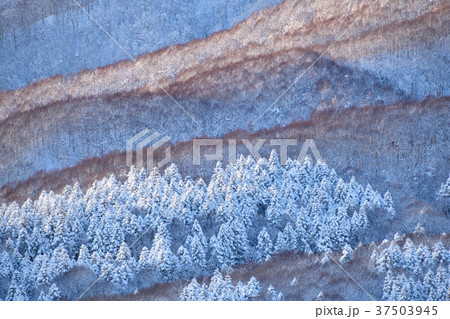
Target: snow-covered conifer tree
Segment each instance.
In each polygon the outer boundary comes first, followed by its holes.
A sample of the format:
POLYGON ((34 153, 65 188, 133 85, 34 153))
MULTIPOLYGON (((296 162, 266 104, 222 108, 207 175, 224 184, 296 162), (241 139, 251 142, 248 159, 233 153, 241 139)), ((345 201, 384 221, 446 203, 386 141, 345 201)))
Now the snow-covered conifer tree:
POLYGON ((234 236, 229 223, 223 223, 220 227, 217 237, 215 236, 211 237, 210 244, 212 251, 213 256, 217 259, 218 265, 220 267, 229 266, 234 264, 236 257, 234 254, 233 236, 234 236))
POLYGON ((179 268, 178 272, 180 277, 185 278, 189 278, 194 271, 194 269, 192 259, 188 250, 182 245, 183 246, 180 246, 178 250, 177 255, 179 261, 178 268, 179 268))
POLYGON ((202 270, 206 269, 207 264, 206 257, 206 250, 201 240, 197 234, 194 234, 190 243, 189 252, 190 250, 191 261, 194 266, 198 269, 202 269, 202 270))
POLYGON ((258 243, 256 247, 256 250, 255 259, 257 262, 261 262, 265 261, 269 259, 272 253, 272 251, 273 245, 269 235, 265 227, 261 230, 261 231, 258 236, 258 243))
POLYGON ((12 280, 7 292, 7 294, 5 300, 8 301, 26 301, 29 299, 26 293, 21 285, 19 284, 14 280, 12 280))
POLYGON ((280 292, 281 293, 276 292, 273 286, 271 284, 268 288, 267 293, 268 297, 273 301, 280 301, 284 300, 284 297, 282 293, 280 292))
POLYGON ((218 269, 215 270, 208 289, 210 300, 213 301, 221 300, 222 297, 224 292, 224 285, 225 283, 222 275, 218 269))
POLYGON ((279 161, 277 153, 275 150, 272 150, 268 161, 268 171, 271 184, 277 189, 281 189, 281 178, 283 174, 283 169, 279 161))
POLYGON ((277 240, 275 245, 274 252, 277 253, 285 251, 291 251, 297 249, 297 235, 290 223, 287 223, 287 224, 283 231, 278 233, 277 240))
POLYGON ((61 244, 54 250, 49 262, 49 266, 51 267, 51 274, 52 278, 54 278, 64 273, 70 269, 72 267, 73 263, 68 254, 68 253, 63 245, 64 244, 61 244))
POLYGON ((383 201, 383 210, 384 208, 387 212, 390 219, 394 218, 396 214, 395 210, 393 206, 393 202, 392 197, 389 191, 388 191, 384 194, 383 201))
POLYGON ((245 293, 246 291, 246 298, 257 298, 259 295, 261 291, 261 286, 257 279, 256 278, 252 276, 246 286, 245 293))
POLYGON ((249 249, 249 243, 246 229, 241 219, 234 219, 230 224, 230 230, 232 234, 233 250, 236 262, 242 262, 246 260, 248 256, 249 249))
POLYGON ((338 182, 334 191, 334 197, 336 204, 338 204, 340 206, 344 204, 347 196, 347 186, 341 177, 338 181, 338 182))
POLYGON ((89 253, 87 246, 83 244, 81 246, 78 254, 77 265, 82 266, 86 266, 84 267, 90 268, 92 267, 90 254, 89 253))
POLYGON ((154 238, 152 247, 150 251, 150 255, 149 257, 151 265, 156 267, 156 269, 160 271, 166 280, 170 280, 175 272, 177 263, 175 256, 172 252, 171 247, 171 237, 164 223, 160 223, 156 234, 154 238))
POLYGON ((11 276, 13 271, 13 268, 9 254, 7 251, 3 251, 0 255, 0 278, 7 278, 11 276))
POLYGON ((114 285, 118 291, 123 291, 127 285, 129 281, 133 279, 137 267, 136 262, 134 258, 131 254, 131 252, 127 244, 124 242, 120 247, 113 266, 110 272, 111 281, 114 285))
POLYGON ((347 262, 351 259, 351 255, 353 250, 349 244, 346 244, 343 250, 343 253, 341 259, 340 257, 340 261, 341 263, 345 263, 347 262))
POLYGON ((139 254, 138 265, 137 263, 138 270, 149 268, 152 266, 150 258, 150 250, 145 246, 144 246, 141 251, 140 256, 139 254))
POLYGON ((203 300, 205 299, 201 299, 201 288, 196 279, 194 278, 193 278, 189 285, 186 286, 183 290, 180 296, 180 300, 185 301, 198 301, 203 300))
POLYGON ((46 301, 55 301, 60 299, 61 297, 61 292, 54 282, 51 287, 50 287, 48 292, 46 295, 46 301))
POLYGON ((450 261, 450 252, 446 249, 442 243, 443 242, 437 242, 433 247, 432 257, 432 261, 435 265, 439 265, 440 262, 445 263, 449 261, 450 261))
POLYGON ((271 187, 271 191, 273 198, 267 208, 266 213, 266 217, 268 222, 278 228, 281 224, 282 214, 282 207, 278 200, 278 195, 277 190, 273 187, 271 187))

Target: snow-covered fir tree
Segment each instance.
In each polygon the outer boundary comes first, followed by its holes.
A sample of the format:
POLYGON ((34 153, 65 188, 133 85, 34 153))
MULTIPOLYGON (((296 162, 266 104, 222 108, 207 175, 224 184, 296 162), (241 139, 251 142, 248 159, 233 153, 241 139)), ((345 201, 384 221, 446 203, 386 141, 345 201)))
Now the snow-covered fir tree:
POLYGON ((269 259, 272 253, 273 245, 270 236, 267 231, 264 227, 259 234, 257 239, 258 241, 255 252, 255 260, 258 262, 263 262, 269 259))
POLYGON ((246 285, 239 281, 236 285, 234 285, 230 276, 228 274, 224 279, 220 272, 216 270, 208 285, 204 283, 201 287, 195 278, 184 288, 179 298, 184 301, 244 301, 254 299, 259 297, 261 290, 261 286, 254 276, 252 277, 246 285))

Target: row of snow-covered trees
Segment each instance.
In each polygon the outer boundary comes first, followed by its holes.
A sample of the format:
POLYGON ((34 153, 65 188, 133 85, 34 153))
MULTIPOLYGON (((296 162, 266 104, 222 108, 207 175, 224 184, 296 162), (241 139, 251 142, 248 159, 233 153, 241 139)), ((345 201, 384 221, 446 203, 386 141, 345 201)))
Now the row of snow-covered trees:
POLYGON ((374 249, 371 259, 380 273, 385 275, 383 290, 383 300, 450 300, 450 251, 443 246, 442 242, 436 242, 431 249, 427 245, 421 244, 417 247, 408 237, 402 247, 397 244, 396 240, 392 241, 388 247, 383 249, 379 252, 374 249))
POLYGON ((260 295, 261 289, 260 283, 253 276, 246 285, 239 281, 234 287, 230 275, 226 275, 224 279, 219 270, 215 270, 209 284, 204 283, 200 285, 195 278, 184 288, 179 298, 184 301, 246 301, 251 299, 255 300, 260 295))
POLYGON ((8 291, 0 291, 0 298, 15 299, 37 299, 41 290, 48 291, 55 280, 75 267, 82 267, 114 285, 118 292, 124 291, 141 272, 157 281, 167 281, 179 278, 190 278, 211 273, 216 269, 250 261, 261 262, 280 252, 294 250, 307 252, 343 249, 347 245, 355 246, 362 240, 368 227, 368 214, 375 210, 382 212, 389 218, 395 215, 391 196, 388 192, 383 197, 368 185, 364 188, 353 179, 346 183, 324 164, 312 166, 310 162, 300 163, 289 159, 287 166, 281 166, 274 151, 268 160, 261 159, 256 163, 251 157, 241 158, 234 164, 224 168, 218 163, 208 183, 201 179, 195 181, 181 177, 174 164, 161 175, 156 169, 148 174, 143 170, 139 172, 132 166, 125 181, 118 181, 114 175, 96 182, 84 193, 77 184, 65 187, 61 194, 43 192, 36 201, 27 200, 21 207, 16 203, 0 206, 0 282, 7 283, 8 291))
MULTIPOLYGON (((261 299, 261 284, 252 276, 246 285, 239 281, 234 287, 230 274, 223 277, 219 270, 216 269, 208 285, 204 282, 201 286, 198 282, 196 278, 193 278, 189 284, 183 288, 182 292, 180 295, 180 300, 185 301, 240 301, 257 300, 261 299)), ((267 290, 266 299, 274 301, 279 301, 284 300, 284 296, 281 292, 277 292, 271 284, 267 290)))

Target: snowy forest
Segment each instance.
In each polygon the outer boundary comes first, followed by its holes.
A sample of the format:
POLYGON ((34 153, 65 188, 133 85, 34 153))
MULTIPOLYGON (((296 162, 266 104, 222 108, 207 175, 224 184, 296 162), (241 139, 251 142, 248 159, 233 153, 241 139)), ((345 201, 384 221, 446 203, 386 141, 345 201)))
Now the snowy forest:
MULTIPOLYGON (((371 259, 379 272, 385 275, 383 290, 383 300, 400 301, 421 300, 442 301, 450 299, 450 253, 441 242, 437 242, 431 248, 426 245, 420 244, 417 248, 411 239, 407 238, 403 246, 399 247, 395 240, 391 242, 388 247, 380 251, 374 250, 371 259)), ((388 244, 387 240, 382 244, 388 244)))
MULTIPOLYGON (((346 182, 325 164, 312 165, 308 160, 303 163, 289 159, 285 166, 281 165, 274 150, 269 159, 261 159, 256 162, 250 157, 242 157, 234 164, 223 167, 219 161, 208 184, 203 180, 182 179, 174 163, 162 173, 155 169, 149 173, 131 166, 127 179, 121 182, 113 175, 95 183, 84 193, 78 185, 66 186, 61 194, 43 192, 36 201, 28 200, 21 206, 15 203, 0 207, 0 237, 2 242, 0 257, 0 297, 6 300, 56 300, 60 298, 76 299, 79 292, 59 288, 54 281, 76 270, 95 274, 96 280, 111 284, 115 293, 131 292, 138 288, 176 280, 215 275, 209 287, 203 287, 203 294, 196 292, 195 280, 181 295, 181 299, 244 300, 258 296, 257 280, 253 279, 247 284, 240 283, 233 288, 219 275, 219 271, 247 262, 263 263, 275 255, 287 251, 310 253, 344 250, 343 262, 348 258, 344 255, 363 241, 369 225, 368 214, 376 214, 379 219, 389 220, 395 217, 394 203, 388 191, 383 196, 368 185, 364 187, 352 179, 346 182), (216 288, 222 286, 233 292, 214 297, 216 288)), ((441 254, 445 257, 435 257, 443 248, 439 245, 439 250, 422 258, 433 260, 423 265, 423 270, 448 266, 448 250, 441 254)), ((390 262, 399 263, 394 259, 384 259, 378 262, 384 270, 390 262)))

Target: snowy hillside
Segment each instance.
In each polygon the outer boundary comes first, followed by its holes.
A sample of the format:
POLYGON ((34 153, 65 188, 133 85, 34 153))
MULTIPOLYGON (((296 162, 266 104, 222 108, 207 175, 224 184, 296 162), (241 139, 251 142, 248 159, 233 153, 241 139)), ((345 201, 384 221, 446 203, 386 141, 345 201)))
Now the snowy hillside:
MULTIPOLYGON (((395 104, 413 101, 429 104, 425 99, 429 95, 444 97, 448 95, 448 28, 443 27, 450 21, 450 7, 443 1, 384 1, 376 4, 367 11, 367 1, 354 2, 350 5, 338 0, 333 7, 324 1, 310 1, 301 6, 302 1, 286 0, 278 6, 257 12, 232 28, 216 33, 204 39, 167 47, 139 57, 136 63, 124 61, 93 70, 87 70, 68 77, 59 76, 44 79, 21 89, 0 93, 0 145, 0 154, 5 164, 0 170, 0 186, 25 180, 41 171, 59 170, 75 165, 88 158, 105 156, 114 151, 123 151, 127 139, 145 128, 170 135, 172 142, 187 141, 196 136, 221 136, 232 130, 247 129, 251 130, 288 125, 294 121, 308 120, 314 111, 395 104), (165 92, 169 93, 179 104, 175 103, 165 92), (351 29, 345 30, 354 21, 351 29), (269 107, 278 98, 276 105, 269 107)), ((103 30, 88 30, 84 36, 63 36, 70 48, 92 49, 88 37, 99 36, 103 30), (71 43, 77 39, 84 39, 79 43, 71 43)), ((24 69, 33 71, 48 63, 38 60, 46 55, 42 52, 30 68, 20 66, 20 59, 7 64, 7 68, 14 68, 18 71, 7 71, 9 75, 20 74, 24 69)), ((92 48, 96 52, 120 50, 103 32, 104 39, 92 48)), ((85 22, 79 28, 88 28, 93 25, 82 11, 70 11, 85 22)), ((63 30, 73 28, 72 23, 62 19, 63 30)), ((4 46, 8 50, 16 50, 13 42, 4 46)), ((436 142, 446 139, 437 133, 436 142)), ((432 166, 431 171, 439 171, 442 167, 432 166)), ((92 9, 96 16, 102 17, 102 13, 92 9)), ((40 37, 32 34, 32 43, 40 37)), ((442 130, 442 125, 436 125, 435 130, 442 130)), ((176 19, 176 26, 183 24, 176 19)), ((48 47, 39 45, 42 51, 48 47)), ((129 10, 137 10, 133 5, 129 10)))
MULTIPOLYGON (((84 69, 91 69, 113 63, 120 60, 128 59, 127 55, 92 22, 76 5, 69 3, 70 9, 44 18, 27 25, 21 25, 4 31, 0 29, 0 91, 20 88, 36 80, 60 74, 76 73, 84 69)), ((133 57, 157 50, 173 44, 189 42, 194 39, 203 38, 217 31, 230 28, 236 23, 247 18, 254 12, 272 5, 278 4, 282 0, 236 0, 231 2, 218 0, 195 0, 191 1, 179 0, 170 1, 160 0, 136 0, 131 2, 124 0, 83 1, 79 0, 80 5, 85 6, 87 10, 133 57)), ((25 15, 29 12, 17 10, 17 15, 25 15)), ((21 16, 16 16, 14 20, 22 20, 21 16)), ((41 5, 37 4, 38 12, 41 5)))

